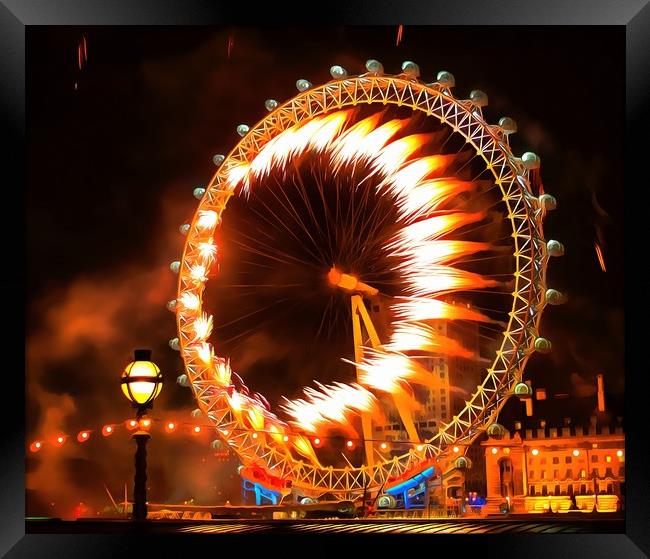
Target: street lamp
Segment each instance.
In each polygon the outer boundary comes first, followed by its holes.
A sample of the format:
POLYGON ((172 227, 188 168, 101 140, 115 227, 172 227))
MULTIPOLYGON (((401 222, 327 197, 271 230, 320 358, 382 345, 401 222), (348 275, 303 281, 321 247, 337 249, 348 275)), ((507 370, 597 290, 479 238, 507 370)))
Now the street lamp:
POLYGON ((150 421, 145 416, 147 409, 151 408, 154 400, 159 394, 162 388, 162 375, 159 368, 151 360, 151 349, 135 349, 134 354, 134 361, 127 365, 122 374, 121 383, 122 391, 137 410, 136 415, 139 428, 134 432, 133 437, 136 442, 134 492, 134 500, 132 518, 136 520, 146 520, 147 515, 146 496, 146 482, 147 478, 146 469, 146 445, 150 436, 148 432, 150 421))

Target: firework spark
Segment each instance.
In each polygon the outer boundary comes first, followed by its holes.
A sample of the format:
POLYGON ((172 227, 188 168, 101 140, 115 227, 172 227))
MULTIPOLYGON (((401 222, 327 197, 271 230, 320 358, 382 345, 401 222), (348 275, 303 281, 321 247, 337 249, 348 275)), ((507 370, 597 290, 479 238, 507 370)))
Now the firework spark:
POLYGON ((597 258, 602 271, 606 273, 606 267, 603 254, 601 248, 597 242, 594 243, 597 258))
POLYGON ((399 46, 402 40, 403 36, 403 25, 399 25, 397 31, 396 46, 399 46))

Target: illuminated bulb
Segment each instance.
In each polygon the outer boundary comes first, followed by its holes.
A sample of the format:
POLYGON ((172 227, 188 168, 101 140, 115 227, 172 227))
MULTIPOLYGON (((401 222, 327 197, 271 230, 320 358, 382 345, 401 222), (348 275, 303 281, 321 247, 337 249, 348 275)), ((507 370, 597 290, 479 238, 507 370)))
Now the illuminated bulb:
POLYGON ((492 454, 496 455, 498 451, 499 450, 495 447, 491 447, 493 448, 491 450, 492 454))
POLYGON ((176 424, 173 422, 168 422, 165 427, 166 431, 169 432, 173 432, 176 428, 176 424))
POLYGON ((537 456, 539 454, 539 450, 537 449, 532 449, 532 451, 531 451, 534 456, 537 456))
POLYGON ((623 456, 623 452, 622 450, 618 450, 616 454, 618 458, 623 456))
POLYGON ((83 431, 78 434, 77 439, 80 442, 84 442, 89 439, 89 432, 87 431, 83 431))
POLYGON ((317 447, 321 445, 321 439, 317 437, 318 438, 313 439, 313 445, 317 447))
POLYGON ((453 448, 453 452, 456 453, 460 452, 459 451, 459 447, 458 446, 454 446, 453 448))
POLYGON ((386 450, 388 447, 387 443, 383 442, 380 444, 380 448, 383 450, 386 450))
POLYGON ((151 419, 147 418, 141 420, 140 425, 143 428, 149 428, 151 425, 151 419))
POLYGON ((503 449, 504 454, 508 455, 509 453, 510 455, 510 448, 507 447, 503 449))
POLYGON ((572 453, 575 457, 579 456, 580 452, 579 450, 575 449, 574 449, 572 453))
POLYGON ((56 442, 58 445, 62 445, 64 443, 65 439, 66 438, 62 435, 58 435, 56 439, 56 442))
POLYGON ((30 451, 36 453, 34 452, 38 452, 41 449, 42 445, 43 444, 39 441, 34 441, 30 446, 30 451))
POLYGON ((193 432, 197 434, 200 433, 201 429, 201 427, 200 426, 196 426, 193 428, 193 432))
POLYGON ((131 419, 126 421, 126 425, 127 429, 131 430, 135 429, 138 425, 138 422, 135 420, 131 419))
POLYGON ((351 449, 354 445, 354 442, 352 440, 348 440, 346 443, 346 446, 351 449))
POLYGON ((103 436, 110 436, 113 432, 113 428, 111 425, 107 425, 102 428, 102 432, 103 436))
POLYGON ((257 439, 258 437, 258 433, 254 432, 252 435, 253 440, 254 439, 257 439))
POLYGON ((420 445, 422 444, 418 445, 417 446, 416 448, 418 452, 420 452, 424 449, 424 445, 420 445))
POLYGON ((288 435, 284 435, 283 437, 283 441, 286 442, 290 441, 289 440, 289 436, 288 435))
POLYGON ((225 430, 222 430, 222 433, 225 435, 223 436, 227 436, 229 433, 230 432, 226 429, 223 429, 225 430))

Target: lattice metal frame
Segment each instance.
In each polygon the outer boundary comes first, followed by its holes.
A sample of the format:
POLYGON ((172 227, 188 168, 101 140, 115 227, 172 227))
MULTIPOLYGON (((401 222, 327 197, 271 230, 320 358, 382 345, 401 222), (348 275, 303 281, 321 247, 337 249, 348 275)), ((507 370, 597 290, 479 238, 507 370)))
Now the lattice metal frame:
MULTIPOLYGON (((238 454, 244 464, 257 463, 272 475, 289 480, 304 492, 317 494, 330 493, 342 499, 358 496, 365 489, 378 490, 390 476, 398 476, 427 460, 443 460, 455 456, 452 447, 465 448, 496 419, 499 411, 521 378, 524 367, 535 346, 542 309, 545 305, 547 252, 542 229, 543 210, 538 198, 531 192, 528 168, 510 151, 506 129, 486 123, 479 106, 470 100, 457 100, 445 84, 437 82, 426 84, 405 74, 391 76, 370 73, 336 80, 306 90, 271 112, 248 132, 225 159, 207 187, 189 228, 179 272, 178 297, 189 292, 199 297, 199 307, 193 310, 176 307, 180 349, 192 389, 201 409, 214 424, 218 433, 238 454), (422 451, 412 449, 400 456, 377 462, 371 469, 367 466, 338 468, 320 466, 294 458, 284 442, 278 442, 278 432, 271 434, 267 428, 253 430, 244 420, 242 414, 231 408, 228 398, 235 388, 219 382, 214 361, 207 365, 198 357, 193 339, 193 323, 201 313, 205 279, 194 279, 191 274, 192 267, 202 263, 209 269, 215 262, 205 262, 198 245, 206 239, 206 233, 197 226, 201 212, 214 211, 219 219, 233 191, 228 179, 242 165, 250 163, 265 144, 287 128, 326 112, 363 104, 389 104, 408 107, 436 118, 464 137, 484 160, 501 191, 511 224, 516 270, 511 312, 501 345, 486 376, 461 412, 422 445, 422 451)), ((265 417, 265 425, 275 425, 281 434, 291 434, 290 429, 262 407, 258 401, 241 394, 242 407, 251 406, 265 417)))

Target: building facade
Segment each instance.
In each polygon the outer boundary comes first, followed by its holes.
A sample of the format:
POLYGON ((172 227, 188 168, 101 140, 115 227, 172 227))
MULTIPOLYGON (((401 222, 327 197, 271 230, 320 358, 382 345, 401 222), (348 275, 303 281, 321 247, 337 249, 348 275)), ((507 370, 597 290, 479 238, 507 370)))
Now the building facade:
POLYGON ((543 407, 535 401, 536 417, 514 422, 514 432, 506 431, 502 437, 491 437, 480 444, 484 450, 487 496, 483 514, 495 514, 507 511, 515 513, 541 513, 550 512, 565 513, 570 511, 612 513, 624 509, 625 479, 625 450, 622 418, 613 419, 605 410, 602 377, 599 381, 596 406, 595 398, 564 400, 560 403, 546 400, 546 394, 540 390, 537 394, 541 400, 550 404, 543 407), (546 419, 537 419, 549 415, 552 408, 559 411, 592 409, 586 424, 573 424, 570 416, 564 417, 559 425, 549 426, 546 419))

